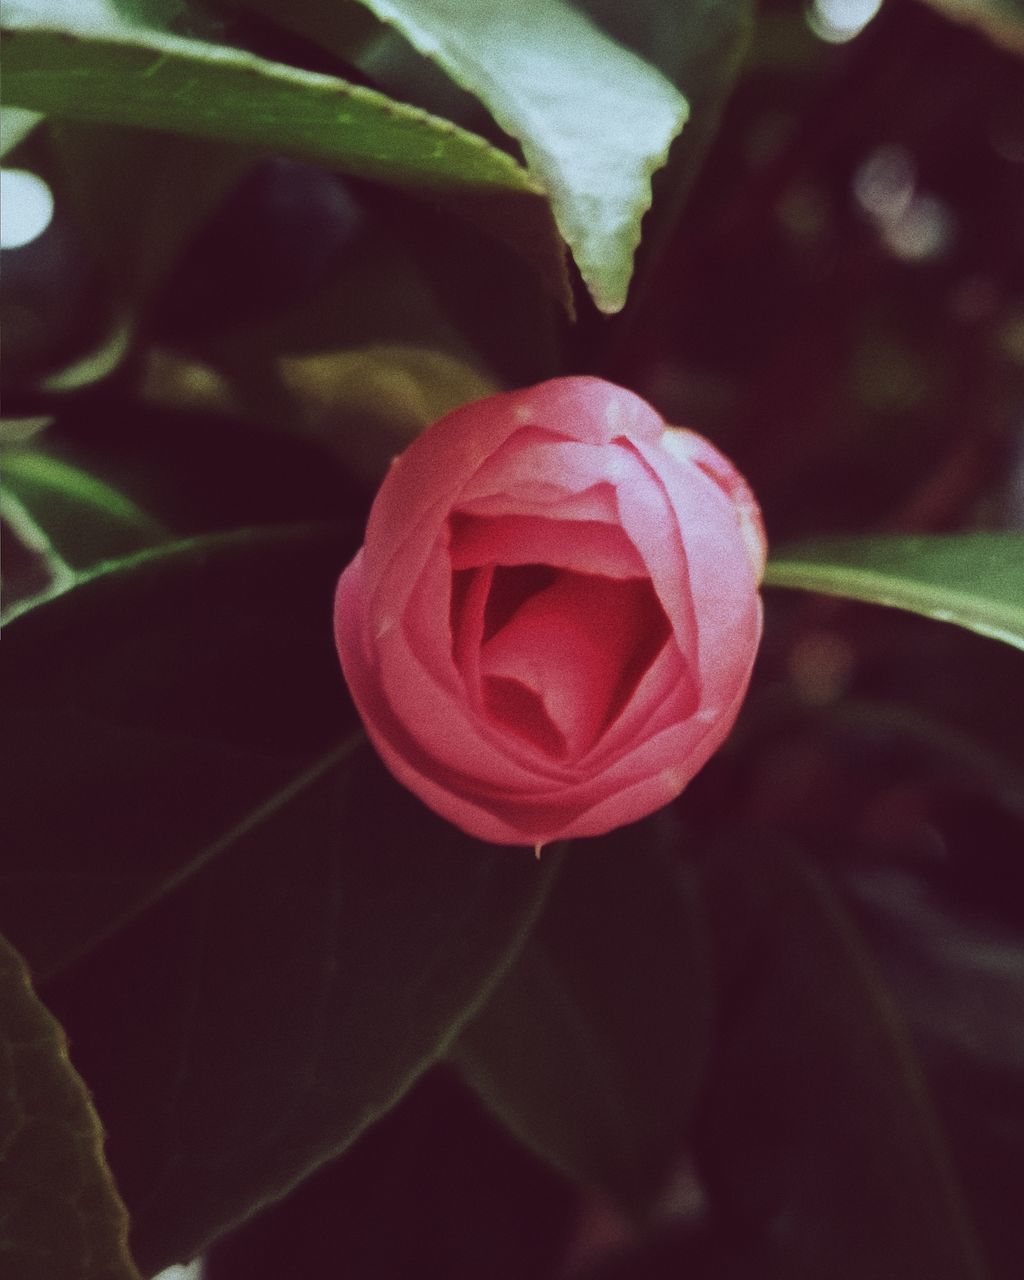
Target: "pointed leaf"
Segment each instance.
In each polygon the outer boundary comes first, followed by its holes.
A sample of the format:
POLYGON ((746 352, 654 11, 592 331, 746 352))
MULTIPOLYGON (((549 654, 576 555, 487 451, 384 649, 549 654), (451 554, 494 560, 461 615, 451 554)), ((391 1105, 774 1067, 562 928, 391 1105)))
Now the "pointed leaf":
POLYGON ((582 7, 609 33, 650 61, 685 95, 690 111, 685 130, 672 148, 666 167, 654 176, 654 205, 644 221, 643 241, 638 251, 631 301, 634 307, 642 290, 659 277, 666 247, 705 157, 717 132, 718 124, 748 48, 755 21, 754 0, 690 0, 684 5, 666 4, 664 0, 633 0, 627 5, 618 0, 583 0, 582 7))
POLYGON ((19 1280, 140 1280, 127 1248, 128 1218, 103 1157, 104 1136, 87 1090, 68 1058, 67 1040, 60 1026, 34 994, 23 960, 0 936, 0 1238, 0 1274, 19 1280))
POLYGON ((4 101, 64 118, 143 127, 238 143, 307 158, 355 175, 403 185, 444 189, 485 188, 535 192, 535 183, 511 156, 449 122, 333 76, 304 71, 231 48, 123 23, 109 13, 12 2, 4 8, 4 101))
POLYGON ((167 530, 114 488, 83 470, 37 449, 21 449, 4 454, 2 472, 5 491, 13 495, 45 536, 50 547, 73 569, 87 569, 101 560, 123 556, 157 544, 168 537, 167 530))
POLYGON ((554 866, 537 866, 529 851, 482 846, 434 817, 389 777, 368 746, 356 758, 309 775, 275 811, 228 842, 179 888, 50 986, 48 997, 63 1017, 110 1134, 109 1156, 132 1216, 134 1253, 148 1271, 188 1257, 344 1150, 439 1057, 511 962, 540 905, 554 866))
POLYGON ((650 177, 664 163, 670 145, 687 118, 687 101, 652 65, 616 43, 564 0, 520 0, 512 7, 504 0, 361 0, 376 16, 394 26, 418 49, 485 104, 499 125, 520 142, 530 170, 547 191, 561 232, 599 309, 613 314, 624 306, 643 215, 651 202, 650 177))
POLYGON ((768 562, 765 585, 801 589, 899 608, 958 625, 1024 649, 1024 533, 975 533, 944 536, 836 538, 779 549, 768 562))
POLYGON ((0 915, 3 927, 37 972, 50 972, 89 947, 188 871, 334 749, 353 727, 330 635, 330 600, 346 551, 331 527, 297 527, 193 539, 107 566, 54 599, 28 610, 5 627, 2 687, 9 755, 2 782, 6 848, 0 867, 0 915))

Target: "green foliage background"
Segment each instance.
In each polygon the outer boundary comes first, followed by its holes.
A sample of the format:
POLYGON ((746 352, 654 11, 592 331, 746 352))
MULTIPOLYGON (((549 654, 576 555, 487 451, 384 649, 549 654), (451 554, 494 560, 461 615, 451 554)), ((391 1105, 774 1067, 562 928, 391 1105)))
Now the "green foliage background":
POLYGON ((394 0, 13 0, 3 8, 4 164, 44 176, 58 214, 38 243, 4 253, 5 835, 0 878, 0 1278, 128 1280, 204 1253, 208 1277, 692 1277, 696 1280, 1012 1280, 1024 1261, 1024 752, 1020 731, 1024 613, 1024 66, 1024 20, 1017 0, 893 0, 849 43, 821 40, 793 0, 394 0), (389 778, 364 741, 338 672, 328 625, 334 581, 360 542, 367 506, 392 454, 447 409, 499 389, 576 371, 626 384, 733 456, 761 499, 771 540, 765 640, 748 703, 727 746, 673 807, 630 828, 544 854, 485 847, 436 819, 389 778))

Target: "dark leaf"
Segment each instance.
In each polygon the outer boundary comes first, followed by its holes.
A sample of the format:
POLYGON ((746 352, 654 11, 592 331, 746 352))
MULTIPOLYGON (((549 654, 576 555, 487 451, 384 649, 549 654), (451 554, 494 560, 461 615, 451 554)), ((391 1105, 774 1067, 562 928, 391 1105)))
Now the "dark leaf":
POLYGON ((665 813, 601 839, 574 844, 541 920, 508 978, 459 1039, 455 1056, 467 1079, 514 1134, 559 1169, 635 1213, 648 1211, 681 1154, 707 1060, 712 1014, 706 926, 694 877, 678 862, 676 828, 665 813))
POLYGON ((345 1149, 447 1046, 511 961, 543 898, 552 867, 538 867, 529 851, 482 846, 431 815, 391 780, 368 747, 356 760, 327 769, 224 847, 185 883, 50 987, 49 996, 64 1018, 110 1134, 110 1159, 132 1214, 134 1251, 151 1270, 187 1258, 345 1149))
POLYGON ((330 526, 275 529, 192 540, 119 563, 13 620, 6 629, 3 683, 8 761, 2 778, 7 850, 0 872, 0 901, 4 927, 37 972, 50 972, 96 941, 194 866, 334 749, 353 724, 333 647, 330 619, 333 585, 347 554, 330 526))
POLYGON ((103 1133, 86 1088, 69 1061, 66 1036, 35 994, 19 954, 0 936, 0 1227, 0 1274, 12 1280, 140 1280, 127 1250, 128 1218, 103 1157, 103 1133))
POLYGON ((895 1008, 842 907, 815 870, 792 855, 735 863, 721 861, 709 875, 715 901, 720 965, 731 992, 701 1123, 698 1155, 713 1209, 791 1259, 796 1273, 839 1280, 897 1280, 914 1275, 936 1280, 979 1280, 987 1275, 922 1074, 895 1008))

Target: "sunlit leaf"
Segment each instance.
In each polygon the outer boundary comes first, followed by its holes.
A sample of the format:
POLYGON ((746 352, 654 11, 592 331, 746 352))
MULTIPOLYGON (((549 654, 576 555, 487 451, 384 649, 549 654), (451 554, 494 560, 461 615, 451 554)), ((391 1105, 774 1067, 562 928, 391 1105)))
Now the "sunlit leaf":
POLYGON ((230 48, 121 22, 102 6, 74 9, 13 1, 4 7, 4 96, 9 104, 38 110, 53 116, 150 128, 243 144, 308 158, 354 175, 419 187, 536 190, 535 184, 514 159, 477 136, 384 95, 331 76, 308 72, 230 48))
POLYGON ((423 54, 439 64, 460 85, 480 98, 502 128, 520 142, 530 170, 549 193, 557 223, 600 310, 613 313, 624 306, 643 215, 651 202, 650 177, 664 162, 671 142, 686 121, 687 101, 653 66, 616 43, 564 0, 522 0, 511 6, 503 0, 362 0, 375 15, 396 27, 423 54))
POLYGON ((128 1218, 103 1156, 104 1136, 88 1092, 69 1059, 64 1031, 34 994, 26 968, 16 951, 0 936, 0 1218, 0 1274, 15 1280, 140 1280, 127 1248, 128 1218))
POLYGON ((643 240, 637 255, 637 276, 631 297, 633 302, 645 284, 658 276, 666 245, 718 128, 721 113, 729 97, 748 46, 754 26, 754 0, 689 0, 685 5, 664 0, 583 0, 582 6, 603 29, 652 63, 681 91, 690 107, 686 128, 673 145, 666 167, 654 176, 654 204, 644 221, 643 240))
POLYGON ((955 624, 1024 649, 1024 533, 976 533, 944 536, 837 538, 782 548, 770 558, 765 577, 765 585, 801 589, 899 608, 955 624))

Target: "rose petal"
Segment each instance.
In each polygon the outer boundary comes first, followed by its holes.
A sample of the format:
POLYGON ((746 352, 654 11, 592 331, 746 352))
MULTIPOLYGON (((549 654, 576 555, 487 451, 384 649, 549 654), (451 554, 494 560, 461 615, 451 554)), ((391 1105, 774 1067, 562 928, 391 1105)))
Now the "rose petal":
POLYGON ((698 633, 688 573, 688 559, 672 507, 661 483, 639 455, 623 449, 626 459, 622 466, 622 480, 616 487, 616 498, 623 530, 634 544, 645 565, 659 600, 672 627, 676 642, 698 684, 700 676, 697 647, 698 633))
POLYGON ((635 437, 657 442, 665 425, 650 406, 633 393, 596 378, 557 378, 524 390, 490 397, 484 415, 476 403, 457 409, 419 436, 395 461, 371 511, 365 544, 371 566, 387 559, 431 508, 454 509, 456 497, 469 479, 515 433, 533 425, 581 442, 601 445, 627 428, 635 437))
MULTIPOLYGON (((603 481, 577 493, 567 493, 547 487, 543 499, 535 495, 531 496, 521 491, 517 494, 515 514, 569 522, 578 521, 584 522, 591 521, 618 524, 618 514, 614 488, 611 483, 603 481)), ((462 496, 457 510, 463 515, 487 517, 508 515, 510 506, 508 494, 499 491, 472 498, 462 496)))
POLYGON ((484 646, 480 657, 487 711, 500 718, 508 731, 525 735, 546 753, 579 758, 593 743, 627 700, 665 639, 669 627, 646 580, 620 580, 562 571, 550 586, 531 596, 484 646), (531 694, 545 714, 546 723, 534 711, 525 721, 517 718, 526 708, 522 693, 510 700, 511 684, 531 694))
POLYGON ((661 446, 637 445, 662 483, 678 527, 684 530, 691 592, 699 629, 701 708, 713 714, 732 703, 737 686, 746 685, 760 635, 761 613, 754 570, 732 502, 719 485, 699 468, 682 462, 661 446))
POLYGON ((454 571, 486 564, 497 565, 543 564, 616 578, 644 577, 645 567, 635 548, 617 524, 592 521, 568 521, 519 515, 505 515, 486 518, 456 514, 451 519, 451 564, 454 571))
POLYGON ((754 569, 756 579, 759 584, 763 575, 767 557, 767 542, 759 505, 749 485, 729 460, 714 447, 707 439, 688 429, 669 427, 661 438, 662 447, 673 456, 692 463, 707 475, 726 493, 733 505, 744 541, 754 569))
POLYGON ((668 725, 687 719, 696 711, 699 699, 696 683, 674 640, 669 640, 661 648, 643 675, 632 696, 592 749, 578 764, 579 770, 590 775, 604 770, 632 748, 640 738, 652 735, 668 725))

